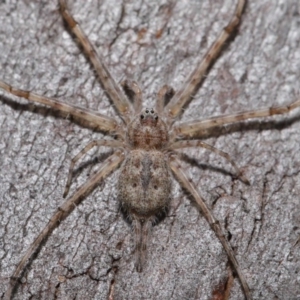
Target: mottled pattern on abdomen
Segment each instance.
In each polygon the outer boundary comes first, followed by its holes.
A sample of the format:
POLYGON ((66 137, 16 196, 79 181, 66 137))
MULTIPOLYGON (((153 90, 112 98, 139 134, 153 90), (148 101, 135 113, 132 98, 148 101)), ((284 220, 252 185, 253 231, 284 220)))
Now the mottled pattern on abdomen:
POLYGON ((148 217, 155 215, 168 206, 170 195, 171 185, 170 174, 165 155, 161 152, 153 150, 148 151, 142 150, 132 150, 123 164, 121 170, 119 181, 119 198, 123 206, 130 215, 134 215, 139 218, 148 217))

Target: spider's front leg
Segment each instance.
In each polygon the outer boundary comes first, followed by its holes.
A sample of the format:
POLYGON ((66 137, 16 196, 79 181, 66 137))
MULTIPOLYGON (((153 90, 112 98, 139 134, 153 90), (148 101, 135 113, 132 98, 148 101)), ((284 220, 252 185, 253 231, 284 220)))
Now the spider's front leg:
POLYGON ((196 201, 200 208, 204 216, 222 244, 229 258, 229 259, 237 273, 245 294, 247 300, 251 300, 252 298, 249 287, 245 278, 243 274, 235 257, 235 255, 229 243, 223 233, 223 231, 218 221, 214 217, 209 209, 199 194, 195 187, 187 177, 185 173, 181 170, 181 166, 179 161, 175 155, 171 155, 169 159, 170 168, 179 182, 193 197, 196 201))
POLYGON ((60 10, 63 17, 74 34, 78 39, 86 54, 94 67, 107 94, 115 106, 120 115, 125 123, 128 124, 130 121, 131 114, 132 112, 132 108, 128 100, 119 86, 110 73, 106 65, 103 60, 99 55, 96 50, 87 37, 79 25, 70 13, 67 7, 65 0, 59 0, 60 6, 60 10))
POLYGON ((238 26, 247 0, 238 0, 234 15, 227 25, 224 28, 219 36, 215 41, 206 54, 201 62, 196 68, 189 76, 183 85, 181 89, 177 91, 173 98, 165 108, 165 113, 170 119, 171 124, 182 111, 182 108, 187 104, 191 97, 195 92, 207 71, 221 51, 221 50, 228 39, 238 26))

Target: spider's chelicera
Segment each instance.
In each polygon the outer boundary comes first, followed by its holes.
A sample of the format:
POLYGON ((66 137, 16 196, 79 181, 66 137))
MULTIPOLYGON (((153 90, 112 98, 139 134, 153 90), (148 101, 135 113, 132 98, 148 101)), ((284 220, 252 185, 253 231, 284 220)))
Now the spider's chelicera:
POLYGON ((189 147, 200 147, 205 148, 225 158, 233 167, 237 176, 244 182, 249 183, 228 154, 195 138, 199 136, 204 130, 219 126, 252 118, 258 118, 287 113, 300 105, 300 101, 295 102, 288 106, 262 109, 213 117, 204 120, 181 123, 175 123, 186 106, 226 41, 239 24, 246 0, 238 0, 234 15, 230 21, 210 48, 204 58, 187 79, 180 90, 176 92, 168 86, 164 86, 158 91, 155 107, 142 109, 142 93, 136 82, 124 81, 120 86, 110 74, 105 64, 98 54, 68 10, 64 0, 59 0, 61 14, 69 27, 78 39, 94 67, 106 92, 122 119, 122 124, 118 123, 115 119, 92 111, 26 91, 14 88, 0 80, 0 88, 11 94, 25 98, 36 103, 40 103, 95 124, 99 130, 118 137, 117 139, 92 141, 72 160, 63 197, 68 195, 75 163, 88 151, 95 146, 104 146, 116 149, 114 153, 105 161, 97 172, 69 198, 61 205, 43 230, 23 256, 11 278, 5 297, 10 299, 18 278, 21 276, 27 264, 39 248, 43 240, 58 226, 59 222, 68 216, 80 201, 98 185, 100 181, 120 166, 121 170, 118 186, 118 194, 122 206, 130 218, 135 235, 136 269, 141 272, 145 263, 147 240, 150 230, 158 215, 168 207, 170 200, 172 174, 196 201, 201 211, 220 240, 238 276, 247 299, 252 299, 250 290, 229 243, 226 239, 220 226, 202 199, 193 183, 187 178, 180 165, 180 157, 176 150, 189 147), (131 102, 126 95, 130 97, 131 102))

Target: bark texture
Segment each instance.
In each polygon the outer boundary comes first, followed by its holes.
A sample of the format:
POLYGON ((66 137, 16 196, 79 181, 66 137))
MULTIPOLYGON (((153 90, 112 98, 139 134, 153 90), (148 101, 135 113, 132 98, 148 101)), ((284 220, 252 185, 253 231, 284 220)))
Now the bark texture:
MULTIPOLYGON (((166 218, 154 228, 148 244, 148 262, 142 274, 134 270, 133 233, 119 211, 116 187, 118 173, 107 178, 50 236, 26 272, 13 299, 212 299, 213 293, 229 276, 228 260, 219 242, 194 204, 174 180, 172 205, 166 218)), ((192 159, 184 167, 223 226, 247 279, 255 299, 300 299, 300 108, 289 115, 251 121, 224 128, 208 137, 205 141, 229 153, 252 183, 248 186, 233 178, 233 170, 222 158, 201 149, 189 149, 184 152, 192 159)), ((232 0, 220 1, 77 1, 69 1, 70 10, 104 58, 116 80, 135 79, 143 89, 145 104, 153 106, 155 94, 164 83, 178 88, 231 17, 236 3, 232 0)), ((62 196, 71 159, 91 140, 103 138, 101 134, 43 107, 38 107, 1 91, 0 96, 0 296, 4 295, 9 279, 21 257, 63 200, 62 196)), ((225 48, 182 117, 184 121, 204 118, 210 116, 257 108, 288 104, 300 98, 300 4, 298 0, 253 0, 248 2, 239 31, 225 48)), ((60 99, 112 116, 116 115, 90 65, 63 24, 56 1, 8 1, 0 1, 0 78, 13 86, 60 99)), ((103 148, 90 154, 80 165, 78 175, 72 185, 70 193, 87 180, 94 162, 101 162, 110 150, 103 148)), ((230 290, 230 299, 242 299, 244 295, 236 278, 230 290)))

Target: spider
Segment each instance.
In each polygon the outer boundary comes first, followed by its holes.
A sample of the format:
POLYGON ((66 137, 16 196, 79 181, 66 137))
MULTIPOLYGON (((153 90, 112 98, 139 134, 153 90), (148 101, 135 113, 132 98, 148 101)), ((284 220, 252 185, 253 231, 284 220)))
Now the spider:
POLYGON ((284 114, 299 106, 300 101, 295 102, 288 106, 277 107, 238 113, 210 118, 205 120, 180 123, 176 123, 184 108, 189 102, 197 89, 208 69, 220 52, 223 46, 238 26, 245 6, 245 0, 239 0, 232 18, 208 51, 204 58, 187 79, 181 89, 176 92, 169 86, 163 86, 158 92, 155 107, 142 108, 142 93, 136 82, 130 81, 125 81, 121 84, 125 93, 112 77, 103 61, 69 12, 64 0, 60 0, 61 13, 64 19, 79 41, 93 65, 105 90, 121 118, 121 123, 107 116, 26 91, 14 88, 0 80, 0 87, 7 92, 34 102, 43 104, 95 124, 99 130, 118 137, 116 139, 92 141, 76 156, 72 160, 63 197, 68 195, 74 167, 77 161, 91 149, 97 146, 103 146, 110 147, 116 150, 103 164, 100 170, 95 174, 70 197, 60 207, 20 261, 12 277, 5 298, 10 299, 18 278, 21 276, 28 262, 38 250, 42 242, 58 225, 60 221, 67 217, 82 200, 89 193, 108 175, 120 167, 121 171, 118 185, 119 197, 123 208, 130 219, 135 237, 135 258, 137 271, 141 272, 146 260, 147 239, 153 224, 158 216, 167 209, 170 201, 172 174, 192 196, 199 206, 201 211, 220 240, 234 268, 237 273, 247 299, 252 299, 249 287, 239 266, 232 249, 225 237, 222 229, 202 199, 193 183, 187 178, 180 164, 180 156, 177 150, 190 147, 201 147, 209 150, 225 158, 235 170, 237 176, 244 182, 249 183, 231 157, 226 153, 195 138, 199 136, 203 131, 216 127, 253 118, 260 118, 280 114, 284 114))

